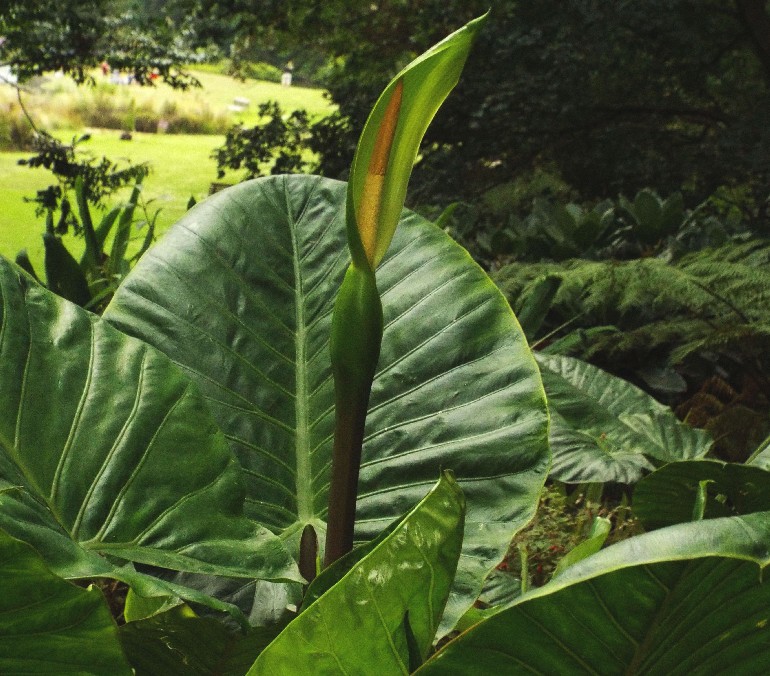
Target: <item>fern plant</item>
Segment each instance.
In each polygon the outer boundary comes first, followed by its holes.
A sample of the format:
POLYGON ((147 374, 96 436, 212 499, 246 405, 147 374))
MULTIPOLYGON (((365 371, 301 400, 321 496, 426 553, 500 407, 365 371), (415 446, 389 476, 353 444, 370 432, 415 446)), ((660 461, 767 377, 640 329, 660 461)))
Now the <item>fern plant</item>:
POLYGON ((542 297, 543 279, 557 280, 548 311, 539 313, 543 321, 529 333, 535 345, 547 351, 577 356, 639 383, 680 406, 680 414, 701 425, 712 428, 722 453, 735 460, 746 454, 765 434, 768 386, 770 382, 770 242, 759 238, 687 254, 679 259, 647 258, 620 262, 573 260, 557 263, 514 263, 499 270, 495 278, 516 311, 521 313, 536 296, 542 297), (741 407, 741 425, 724 423, 737 405, 741 407), (755 420, 748 435, 745 420, 755 420), (724 384, 715 387, 715 379, 724 384), (711 392, 717 387, 719 397, 711 392))

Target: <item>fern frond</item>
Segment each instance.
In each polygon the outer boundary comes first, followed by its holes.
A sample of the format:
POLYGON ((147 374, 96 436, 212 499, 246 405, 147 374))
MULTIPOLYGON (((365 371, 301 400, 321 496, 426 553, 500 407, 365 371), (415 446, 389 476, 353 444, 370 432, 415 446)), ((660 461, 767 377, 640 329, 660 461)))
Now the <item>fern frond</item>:
POLYGON ((514 264, 499 270, 496 280, 508 297, 520 303, 533 289, 537 279, 545 274, 556 275, 562 280, 541 331, 541 336, 565 324, 571 329, 613 325, 619 330, 595 333, 582 355, 587 358, 603 355, 612 360, 665 351, 670 364, 680 364, 695 353, 714 352, 756 356, 770 353, 770 241, 753 240, 688 254, 677 261, 649 258, 619 262, 572 260, 561 263, 514 264))

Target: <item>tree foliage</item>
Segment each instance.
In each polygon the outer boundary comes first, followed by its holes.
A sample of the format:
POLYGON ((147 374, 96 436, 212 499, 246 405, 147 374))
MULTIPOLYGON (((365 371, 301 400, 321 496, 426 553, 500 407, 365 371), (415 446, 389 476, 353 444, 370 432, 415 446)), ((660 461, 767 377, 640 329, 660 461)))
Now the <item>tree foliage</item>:
POLYGON ((173 86, 183 88, 197 84, 197 80, 184 71, 184 66, 196 58, 190 49, 192 34, 181 24, 185 0, 154 3, 152 13, 144 3, 127 0, 65 0, 42 0, 32 3, 21 0, 7 0, 0 16, 0 34, 4 39, 0 47, 0 64, 10 66, 22 81, 48 72, 62 70, 81 83, 90 80, 89 71, 105 60, 114 68, 131 72, 142 85, 151 82, 151 75, 156 74, 173 86))
POLYGON ((635 381, 670 401, 679 403, 678 413, 694 425, 709 429, 717 440, 717 451, 728 460, 744 460, 767 433, 767 412, 770 408, 766 392, 770 381, 770 318, 766 301, 770 294, 770 276, 767 272, 770 250, 767 240, 753 240, 690 253, 675 261, 654 257, 625 261, 591 261, 575 259, 561 262, 515 263, 500 269, 495 278, 518 313, 537 292, 544 278, 558 279, 558 286, 533 342, 549 352, 579 356, 614 373, 635 381))
MULTIPOLYGON (((770 12, 766 0, 654 0, 644 3, 598 3, 587 0, 529 2, 433 0, 405 0, 375 3, 315 2, 266 3, 250 18, 237 3, 209 3, 220 10, 227 4, 239 18, 229 24, 234 32, 265 35, 255 22, 268 23, 273 38, 285 46, 310 41, 336 60, 326 83, 333 99, 354 130, 360 128, 383 84, 410 58, 447 31, 447 25, 457 25, 492 6, 491 16, 454 99, 440 112, 427 135, 416 176, 418 201, 472 198, 535 167, 553 167, 587 199, 653 186, 664 194, 681 188, 694 204, 722 185, 747 184, 747 197, 762 214, 770 175, 770 48, 770 12)), ((324 160, 337 146, 324 146, 321 171, 334 174, 324 160)))

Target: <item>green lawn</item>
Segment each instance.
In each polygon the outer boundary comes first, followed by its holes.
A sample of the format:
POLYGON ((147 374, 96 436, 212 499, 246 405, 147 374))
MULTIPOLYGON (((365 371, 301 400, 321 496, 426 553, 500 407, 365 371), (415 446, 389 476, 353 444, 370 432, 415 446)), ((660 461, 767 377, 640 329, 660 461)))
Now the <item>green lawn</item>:
MULTIPOLYGON (((211 182, 216 180, 216 165, 210 156, 212 149, 223 142, 220 136, 204 136, 136 134, 131 142, 120 141, 118 132, 111 130, 91 130, 92 139, 88 144, 88 150, 97 156, 105 155, 114 160, 151 163, 152 171, 145 181, 144 196, 149 203, 150 210, 161 209, 158 221, 159 231, 164 230, 183 214, 190 196, 200 200, 206 197, 211 182)), ((44 170, 18 166, 16 161, 30 153, 0 153, 0 254, 12 258, 21 248, 26 248, 36 266, 42 262, 42 241, 40 236, 43 228, 43 219, 34 217, 34 204, 25 203, 23 198, 34 195, 35 191, 51 183, 51 175, 44 170)))
MULTIPOLYGON (((115 161, 126 162, 149 162, 153 170, 145 181, 144 197, 150 202, 151 210, 161 208, 158 224, 161 232, 183 215, 190 196, 200 200, 206 197, 211 182, 216 180, 216 164, 210 156, 213 149, 222 144, 224 136, 195 135, 149 134, 134 133, 132 141, 121 141, 119 130, 89 130, 93 139, 81 147, 97 157, 106 156, 115 161)), ((286 110, 305 108, 315 116, 327 114, 331 109, 320 90, 292 87, 263 82, 241 82, 222 75, 202 72, 198 73, 204 89, 179 93, 162 86, 152 89, 130 86, 116 87, 119 96, 131 95, 139 102, 146 97, 155 98, 160 106, 164 100, 172 100, 181 106, 194 106, 203 102, 214 112, 228 115, 232 121, 253 124, 256 120, 256 107, 262 100, 277 99, 286 110), (246 97, 252 102, 245 113, 233 113, 226 108, 237 97, 246 97)), ((17 164, 18 160, 31 154, 0 152, 0 254, 12 258, 21 248, 26 248, 36 267, 42 268, 42 220, 34 216, 34 206, 22 200, 53 182, 51 174, 43 169, 31 169, 17 164)), ((57 101, 61 103, 62 91, 79 92, 71 84, 59 82, 56 96, 46 99, 42 94, 33 96, 29 106, 33 115, 47 122, 55 119, 57 101)), ((59 129, 55 134, 66 141, 82 131, 59 129)))

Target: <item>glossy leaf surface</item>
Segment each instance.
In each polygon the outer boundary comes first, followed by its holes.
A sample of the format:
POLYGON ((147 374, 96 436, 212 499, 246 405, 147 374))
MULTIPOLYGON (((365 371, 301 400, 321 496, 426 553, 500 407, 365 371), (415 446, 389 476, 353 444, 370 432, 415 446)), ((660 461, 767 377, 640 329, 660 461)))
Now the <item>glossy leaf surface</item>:
POLYGON ((536 353, 551 410, 550 440, 553 457, 551 476, 561 481, 573 483, 594 482, 610 482, 633 483, 654 468, 651 458, 665 462, 702 457, 712 444, 707 432, 691 428, 678 421, 672 411, 633 385, 576 358, 536 353))
POLYGON ((702 460, 673 463, 663 466, 640 481, 634 488, 633 509, 645 528, 649 530, 692 520, 700 485, 704 481, 705 499, 702 518, 708 519, 770 510, 770 471, 755 467, 712 460, 702 460))
POLYGON ((445 675, 478 673, 607 674, 666 674, 763 673, 770 658, 770 585, 759 571, 770 563, 770 513, 764 513, 679 525, 623 541, 566 570, 557 580, 517 600, 512 607, 477 624, 438 652, 416 673, 445 675))
POLYGON ((107 323, 47 291, 10 264, 0 260, 0 289, 2 293, 0 342, 0 528, 33 545, 58 574, 67 577, 99 576, 114 568, 101 555, 178 570, 273 579, 297 579, 297 570, 278 538, 243 515, 241 478, 238 466, 193 384, 164 356, 138 340, 123 335, 107 323))
POLYGON ((258 655, 276 635, 274 631, 260 628, 252 629, 245 635, 240 632, 229 630, 221 623, 213 619, 197 617, 186 608, 180 607, 153 617, 124 625, 120 629, 120 638, 129 661, 140 676, 244 676, 258 655))
POLYGON ((102 674, 106 676, 120 676, 132 673, 121 649, 117 629, 103 596, 96 587, 80 588, 52 574, 32 548, 0 531, 0 673, 5 674, 102 674))
MULTIPOLYGON (((328 340, 334 299, 348 264, 345 228, 345 184, 318 178, 294 176, 259 179, 222 192, 196 206, 144 257, 120 288, 104 316, 117 326, 155 345, 182 366, 197 383, 244 469, 248 515, 296 543, 306 523, 316 525, 321 543, 327 505, 334 411, 328 340)), ((539 373, 517 323, 501 294, 465 251, 424 219, 405 211, 392 245, 376 274, 386 320, 383 344, 370 400, 359 485, 356 538, 370 540, 415 505, 431 487, 441 469, 452 469, 468 501, 465 543, 454 597, 457 617, 475 599, 485 574, 503 557, 512 534, 531 518, 548 467, 547 418, 539 373)))
POLYGON ((298 616, 258 658, 249 674, 310 673, 336 674, 371 673, 372 668, 379 674, 408 673, 410 637, 414 639, 418 653, 424 659, 433 641, 451 585, 462 542, 464 509, 464 499, 455 481, 446 473, 434 489, 369 553, 352 567, 344 577, 298 616), (407 616, 410 630, 404 628, 407 616))

